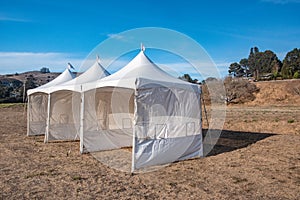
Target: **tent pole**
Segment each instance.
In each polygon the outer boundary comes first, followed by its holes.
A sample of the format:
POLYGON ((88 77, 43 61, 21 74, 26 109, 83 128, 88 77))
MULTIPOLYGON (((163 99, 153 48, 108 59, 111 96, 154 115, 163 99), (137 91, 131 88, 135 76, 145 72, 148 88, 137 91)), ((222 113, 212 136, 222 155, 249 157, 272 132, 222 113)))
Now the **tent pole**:
POLYGON ((206 121, 209 128, 209 123, 207 115, 207 112, 205 104, 204 97, 203 98, 201 94, 202 103, 203 103, 204 112, 206 120, 206 121))
POLYGON ((84 113, 84 92, 81 92, 81 100, 80 115, 80 152, 82 155, 83 151, 83 129, 84 113))
POLYGON ((29 101, 30 97, 28 95, 27 104, 27 136, 31 135, 29 134, 30 128, 29 129, 30 121, 29 123, 30 118, 29 120, 30 115, 29 111, 30 107, 30 99, 29 101))
MULTIPOLYGON (((200 116, 200 123, 201 137, 201 141, 202 150, 201 152, 201 148, 199 152, 199 157, 203 156, 203 128, 202 113, 202 101, 201 103, 202 97, 202 87, 200 86, 198 87, 199 91, 200 98, 199 100, 200 116)), ((204 102, 203 103, 204 105, 204 102)))
MULTIPOLYGON (((134 103, 134 114, 133 119, 134 119, 133 121, 134 125, 133 129, 133 133, 132 150, 132 161, 131 170, 131 174, 132 176, 135 169, 135 151, 136 137, 135 132, 136 134, 136 122, 137 116, 136 118, 137 110, 137 91, 135 88, 134 103)), ((137 85, 137 81, 136 80, 135 85, 137 85)))
POLYGON ((49 132, 50 118, 50 102, 51 98, 50 97, 50 92, 48 95, 47 110, 47 116, 46 131, 45 136, 44 143, 47 143, 48 142, 49 132))

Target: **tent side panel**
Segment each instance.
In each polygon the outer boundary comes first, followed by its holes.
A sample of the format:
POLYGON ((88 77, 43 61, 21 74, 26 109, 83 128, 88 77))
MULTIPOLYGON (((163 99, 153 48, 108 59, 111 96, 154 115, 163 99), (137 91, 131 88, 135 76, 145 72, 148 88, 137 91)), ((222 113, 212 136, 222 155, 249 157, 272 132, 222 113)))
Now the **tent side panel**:
POLYGON ((152 166, 166 164, 174 162, 174 161, 183 160, 199 157, 203 155, 202 139, 202 135, 193 135, 195 136, 180 137, 176 138, 156 139, 147 140, 139 139, 136 140, 135 151, 135 169, 139 169, 152 166))
POLYGON ((41 135, 45 134, 46 128, 47 116, 48 96, 47 94, 43 93, 34 93, 28 97, 28 120, 28 131, 27 135, 29 136, 36 135, 41 135))
POLYGON ((75 140, 79 139, 80 117, 80 93, 69 91, 59 91, 51 94, 50 113, 49 130, 48 141, 59 140, 75 140))
POLYGON ((104 150, 108 150, 131 146, 132 140, 133 124, 132 126, 133 108, 133 90, 121 88, 100 88, 91 90, 84 93, 83 137, 82 138, 83 152, 91 152, 104 150))
POLYGON ((134 127, 136 138, 137 136, 134 155, 135 153, 135 169, 156 165, 169 163, 180 160, 202 156, 203 147, 202 140, 201 112, 200 89, 196 86, 188 90, 179 88, 171 88, 164 85, 159 85, 159 83, 152 84, 148 87, 139 82, 137 91, 136 100, 137 104, 136 109, 137 116, 135 118, 136 122, 134 127))

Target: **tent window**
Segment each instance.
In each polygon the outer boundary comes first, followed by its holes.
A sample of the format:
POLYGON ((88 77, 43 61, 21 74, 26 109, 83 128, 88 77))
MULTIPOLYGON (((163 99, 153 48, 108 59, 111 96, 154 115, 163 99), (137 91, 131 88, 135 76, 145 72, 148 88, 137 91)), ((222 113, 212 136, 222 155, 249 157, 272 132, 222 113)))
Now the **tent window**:
POLYGON ((67 124, 69 121, 69 116, 66 114, 60 114, 59 117, 59 123, 62 124, 67 124))
POLYGON ((195 131, 195 122, 189 122, 187 123, 186 124, 186 136, 190 135, 194 135, 195 131))
POLYGON ((155 138, 166 138, 168 137, 167 132, 167 125, 165 124, 156 124, 155 127, 155 138))
POLYGON ((129 118, 123 118, 122 121, 122 128, 125 129, 131 129, 132 127, 131 119, 129 118))

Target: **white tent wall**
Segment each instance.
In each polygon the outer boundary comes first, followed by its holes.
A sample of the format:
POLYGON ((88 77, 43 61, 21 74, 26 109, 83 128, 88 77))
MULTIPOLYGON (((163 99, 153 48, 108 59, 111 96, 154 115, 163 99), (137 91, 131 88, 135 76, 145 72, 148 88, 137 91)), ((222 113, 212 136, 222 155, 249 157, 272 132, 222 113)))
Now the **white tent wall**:
POLYGON ((151 83, 151 80, 138 79, 136 88, 137 87, 135 99, 136 106, 134 124, 134 154, 132 166, 133 166, 132 171, 146 167, 169 163, 180 160, 203 156, 202 143, 201 106, 200 96, 201 92, 199 87, 195 85, 191 87, 194 90, 188 90, 175 87, 170 87, 168 83, 159 82, 151 83))
POLYGON ((84 93, 84 98, 83 131, 84 135, 81 142, 83 147, 82 152, 90 152, 114 149, 124 147, 132 146, 133 118, 134 105, 133 100, 134 90, 124 88, 104 87, 88 91, 84 93))
POLYGON ((95 82, 84 85, 83 89, 84 103, 81 134, 81 152, 87 152, 100 151, 120 148, 126 146, 132 146, 132 172, 145 167, 163 164, 190 158, 199 157, 203 154, 202 143, 201 104, 200 97, 201 91, 199 86, 189 83, 183 81, 171 76, 162 70, 156 65, 141 51, 136 57, 120 70, 112 75, 95 82))
POLYGON ((45 138, 45 142, 48 142, 56 140, 60 140, 67 141, 76 140, 80 139, 81 115, 81 92, 82 86, 86 83, 98 80, 109 75, 109 73, 103 68, 98 59, 89 69, 79 76, 72 80, 60 85, 56 87, 52 87, 50 91, 50 103, 49 122, 47 126, 47 130, 45 138))
POLYGON ((80 100, 81 96, 79 92, 68 91, 66 90, 62 90, 51 94, 50 98, 49 121, 47 137, 46 142, 56 140, 79 140, 80 116, 80 100))
POLYGON ((32 95, 28 96, 28 135, 40 135, 45 134, 47 115, 48 95, 48 94, 43 93, 39 92, 32 95))
POLYGON ((65 71, 56 78, 48 83, 37 88, 28 90, 27 92, 28 96, 27 125, 27 134, 28 136, 39 135, 45 134, 46 130, 47 120, 48 100, 49 90, 50 88, 64 83, 73 79, 74 78, 74 74, 68 69, 65 70, 65 71))

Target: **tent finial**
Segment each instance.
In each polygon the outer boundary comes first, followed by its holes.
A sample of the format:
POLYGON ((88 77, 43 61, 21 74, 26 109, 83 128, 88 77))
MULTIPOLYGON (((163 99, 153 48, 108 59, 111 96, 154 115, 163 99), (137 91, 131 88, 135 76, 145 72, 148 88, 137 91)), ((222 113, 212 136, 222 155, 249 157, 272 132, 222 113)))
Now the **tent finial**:
POLYGON ((70 71, 71 69, 75 70, 76 69, 72 66, 71 62, 70 64, 69 62, 67 67, 70 71))
POLYGON ((96 59, 99 63, 100 62, 100 58, 98 54, 96 55, 96 59))
POLYGON ((143 51, 144 53, 145 49, 145 45, 144 47, 143 43, 141 43, 141 51, 143 51))

